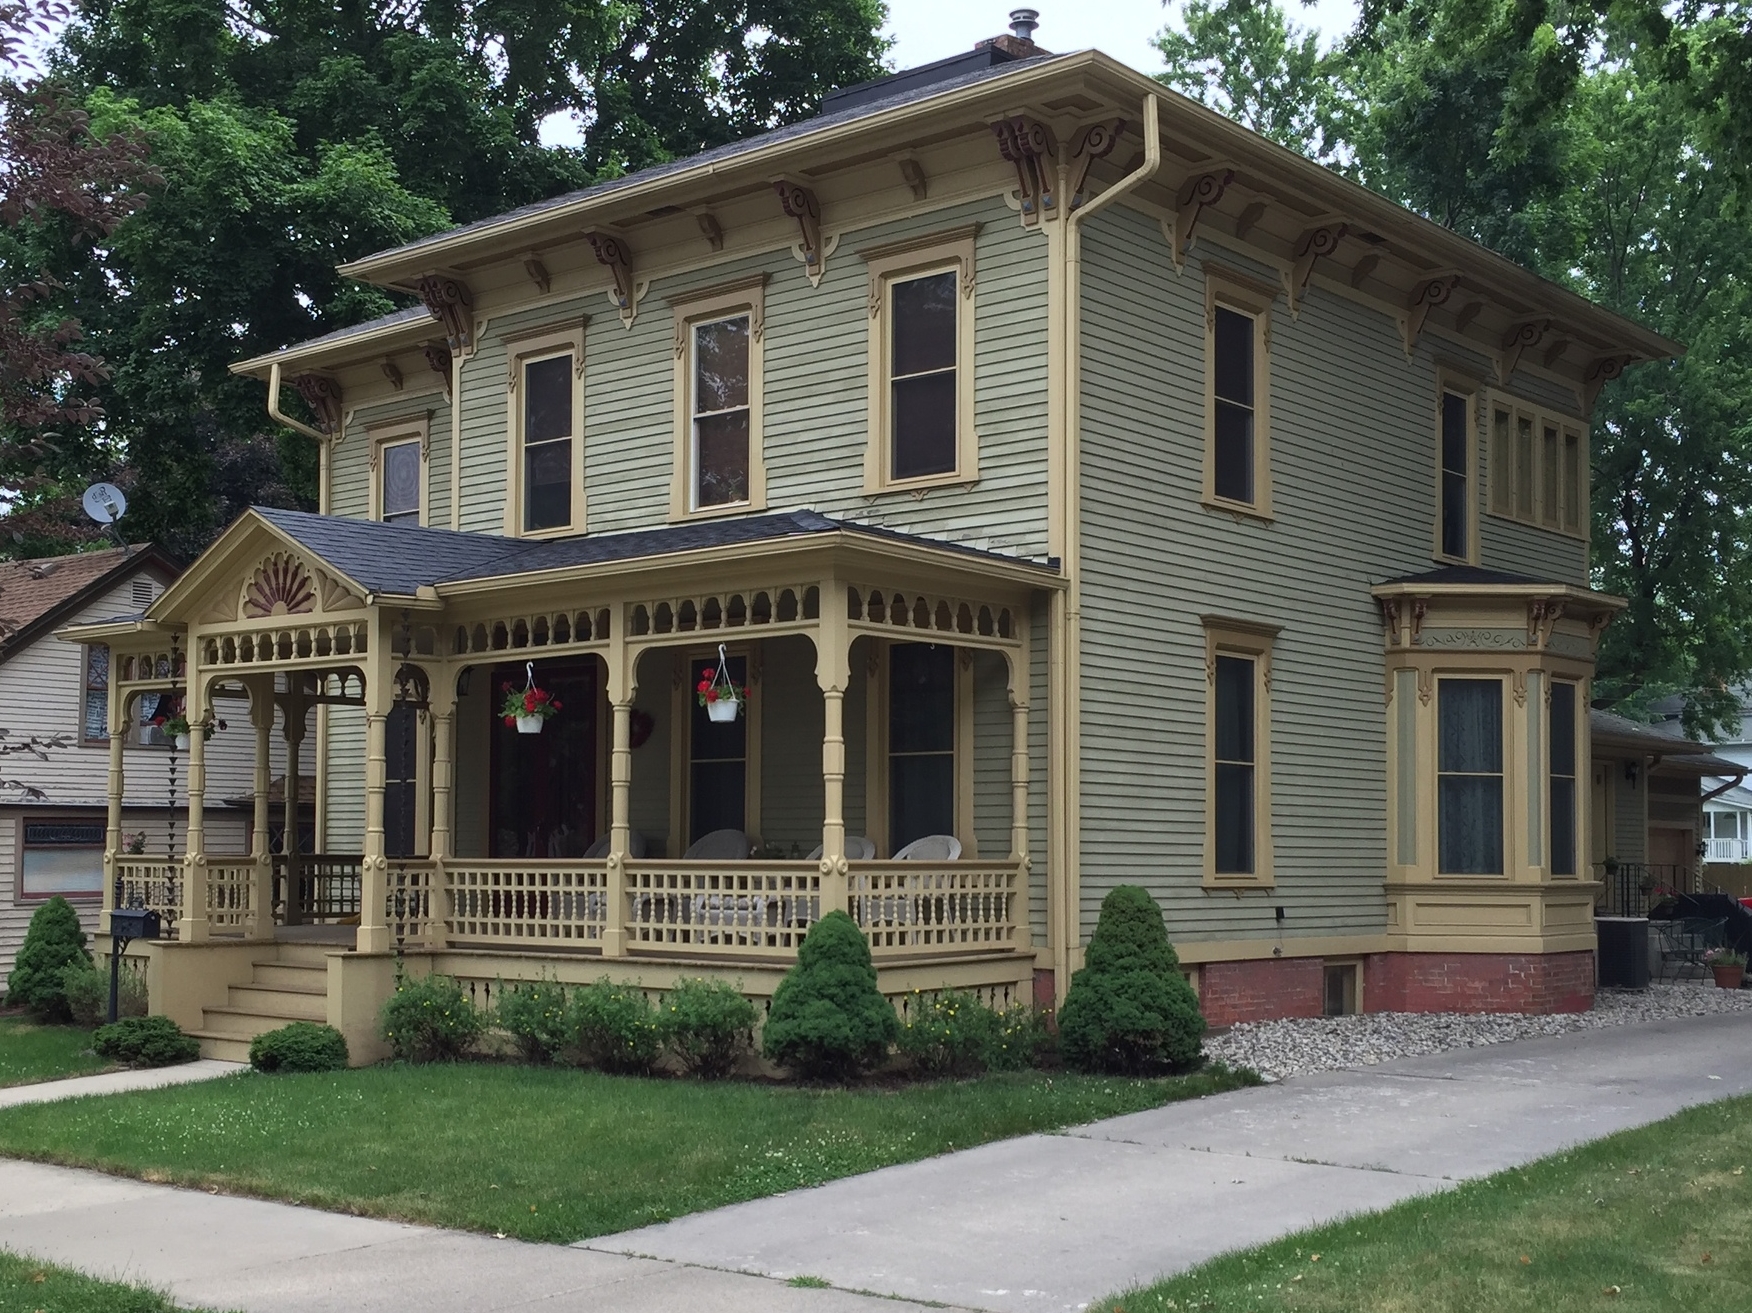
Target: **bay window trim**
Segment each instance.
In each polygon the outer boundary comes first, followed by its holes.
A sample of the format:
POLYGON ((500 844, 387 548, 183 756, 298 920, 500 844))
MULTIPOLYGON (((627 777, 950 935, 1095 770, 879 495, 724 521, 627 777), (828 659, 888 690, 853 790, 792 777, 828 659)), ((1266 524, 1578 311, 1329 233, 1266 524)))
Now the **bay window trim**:
POLYGON ((858 251, 868 275, 868 430, 864 476, 864 495, 973 483, 979 478, 975 401, 976 240, 980 225, 976 224, 858 251), (953 271, 957 277, 956 320, 956 465, 951 471, 901 479, 893 477, 891 333, 892 325, 892 287, 898 282, 953 271))
POLYGON ((506 351, 507 426, 506 453, 506 496, 503 525, 507 536, 538 539, 580 534, 586 528, 584 493, 584 394, 585 342, 589 317, 580 315, 564 321, 506 335, 500 339, 506 351), (572 357, 570 514, 568 523, 541 529, 525 529, 524 392, 523 381, 526 365, 569 353, 572 357))
POLYGON ((1200 617, 1204 635, 1207 684, 1205 720, 1205 779, 1203 884, 1207 888, 1269 888, 1276 884, 1272 836, 1271 743, 1271 684, 1275 643, 1282 626, 1244 619, 1210 615, 1200 617), (1249 872, 1218 872, 1217 867, 1217 737, 1218 657, 1238 657, 1251 661, 1253 668, 1253 869, 1249 872))
POLYGON ((1204 453, 1201 504, 1207 509, 1268 522, 1272 520, 1270 365, 1272 333, 1272 305, 1282 289, 1252 278, 1240 272, 1207 260, 1203 265, 1205 280, 1204 391, 1204 453), (1218 307, 1247 316, 1254 321, 1253 366, 1252 501, 1244 501, 1219 495, 1216 486, 1217 440, 1216 349, 1218 307))
POLYGON ((763 454, 764 396, 764 298, 769 275, 761 274, 669 297, 673 320, 674 378, 673 453, 669 513, 671 522, 742 514, 763 510, 768 503, 763 454), (694 331, 697 326, 741 316, 749 318, 749 453, 749 486, 747 499, 720 505, 694 506, 694 331))

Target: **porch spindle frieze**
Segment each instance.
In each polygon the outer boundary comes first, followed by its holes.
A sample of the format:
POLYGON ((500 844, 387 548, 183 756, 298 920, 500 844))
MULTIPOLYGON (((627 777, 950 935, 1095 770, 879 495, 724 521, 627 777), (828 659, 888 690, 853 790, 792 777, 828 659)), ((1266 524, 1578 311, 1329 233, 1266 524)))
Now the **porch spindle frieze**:
POLYGON ((230 669, 248 666, 271 666, 276 669, 315 668, 339 658, 361 658, 370 651, 369 622, 364 620, 315 621, 293 627, 263 625, 228 627, 222 630, 205 629, 200 636, 201 663, 209 669, 230 669))
POLYGON ((450 653, 454 656, 488 655, 499 652, 543 649, 552 656, 602 650, 611 635, 611 609, 604 607, 517 613, 458 622, 451 626, 450 653))
POLYGON ((1011 605, 916 592, 853 585, 847 590, 848 630, 853 637, 862 633, 892 638, 896 631, 921 631, 934 635, 946 635, 968 645, 1010 648, 1021 646, 1021 637, 1011 605))
POLYGON ((653 598, 626 604, 626 635, 630 639, 692 634, 720 633, 727 630, 756 629, 769 632, 811 628, 820 620, 820 588, 815 583, 796 583, 740 589, 724 589, 702 594, 653 598))

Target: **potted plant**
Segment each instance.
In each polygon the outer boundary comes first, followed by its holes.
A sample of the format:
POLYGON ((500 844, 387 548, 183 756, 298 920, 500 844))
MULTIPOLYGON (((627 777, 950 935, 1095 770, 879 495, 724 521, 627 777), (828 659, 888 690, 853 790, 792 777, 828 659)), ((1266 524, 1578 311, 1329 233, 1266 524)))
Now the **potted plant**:
POLYGON ((1704 963, 1711 969, 1718 987, 1726 989, 1738 989, 1742 986, 1747 960, 1746 956, 1731 948, 1724 947, 1708 950, 1704 955, 1704 963))
POLYGON ((715 723, 730 723, 735 721, 748 697, 748 688, 736 684, 730 679, 724 647, 720 645, 718 666, 705 668, 696 687, 696 696, 699 704, 707 709, 709 719, 715 723))
POLYGON ((537 687, 533 677, 533 663, 527 665, 528 681, 525 689, 517 690, 508 682, 501 686, 505 696, 500 711, 504 724, 508 727, 514 725, 520 734, 540 734, 546 720, 558 713, 563 705, 548 691, 537 687))
MULTIPOLYGON (((150 722, 172 737, 177 751, 186 751, 190 746, 192 730, 182 703, 178 698, 174 710, 167 713, 162 707, 150 722)), ((211 740, 215 731, 215 726, 211 721, 202 726, 203 741, 211 740)))

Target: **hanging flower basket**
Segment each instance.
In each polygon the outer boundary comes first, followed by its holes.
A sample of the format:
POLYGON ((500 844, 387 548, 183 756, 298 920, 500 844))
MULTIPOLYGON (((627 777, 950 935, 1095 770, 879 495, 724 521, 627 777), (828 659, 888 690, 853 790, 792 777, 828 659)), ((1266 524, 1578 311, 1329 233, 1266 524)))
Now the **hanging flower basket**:
POLYGON ((507 727, 514 725, 520 734, 540 734, 545 721, 561 711, 562 704, 551 693, 536 686, 533 676, 533 663, 526 663, 527 683, 525 689, 517 690, 508 682, 501 686, 505 697, 499 713, 507 727))
POLYGON ((729 675, 725 647, 720 643, 718 666, 704 668, 696 688, 697 703, 707 709, 709 719, 714 723, 731 723, 736 720, 748 698, 748 688, 734 684, 729 675))
MULTIPOLYGON (((177 751, 187 751, 191 745, 192 729, 179 698, 174 711, 168 713, 161 709, 149 722, 160 729, 172 738, 177 751)), ((211 740, 215 731, 215 726, 211 721, 202 726, 203 741, 211 740)))

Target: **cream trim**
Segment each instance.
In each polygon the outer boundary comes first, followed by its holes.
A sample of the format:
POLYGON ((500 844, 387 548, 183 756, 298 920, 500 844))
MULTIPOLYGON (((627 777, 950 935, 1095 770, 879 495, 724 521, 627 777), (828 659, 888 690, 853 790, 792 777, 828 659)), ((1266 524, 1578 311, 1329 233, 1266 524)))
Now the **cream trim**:
POLYGON ((1203 884, 1206 889, 1270 888, 1275 884, 1271 776, 1271 690, 1273 651, 1280 626, 1217 616, 1200 617, 1204 629, 1207 684, 1205 719, 1205 776, 1203 884), (1239 657, 1252 662, 1254 678, 1254 732, 1253 787, 1254 856, 1252 872, 1217 872, 1216 867, 1216 664, 1219 656, 1239 657))
POLYGON ((583 383, 588 316, 578 315, 566 321, 500 337, 506 351, 507 422, 506 427, 506 500, 503 531, 507 536, 537 539, 580 533, 586 529, 584 469, 584 408, 583 383), (524 421, 523 378, 527 364, 569 353, 573 363, 572 410, 571 516, 566 525, 535 531, 524 529, 523 430, 524 421))
POLYGON ((369 462, 368 517, 373 520, 383 520, 383 454, 385 448, 417 442, 420 448, 419 459, 418 523, 422 526, 431 525, 429 464, 430 456, 430 433, 432 414, 428 411, 418 415, 402 416, 366 425, 365 430, 370 445, 369 462))
POLYGON ((1281 291, 1207 259, 1202 264, 1205 281, 1205 380, 1204 457, 1202 503, 1207 509, 1226 511, 1270 521, 1272 514, 1271 435, 1270 406, 1271 305, 1281 291), (1218 306, 1250 317, 1255 323, 1252 475, 1254 500, 1247 502, 1217 495, 1215 483, 1216 439, 1215 351, 1216 313, 1218 306))
POLYGON ((864 491, 867 496, 889 491, 922 490, 937 486, 971 483, 978 479, 978 438, 975 426, 976 364, 975 241, 979 226, 970 226, 859 252, 867 265, 869 326, 868 347, 868 398, 869 434, 865 459, 864 491), (897 282, 944 272, 955 272, 959 292, 956 327, 956 468, 946 473, 906 479, 890 478, 892 468, 891 363, 892 286, 897 282))
POLYGON ((1480 488, 1479 484, 1480 406, 1481 387, 1477 381, 1449 367, 1439 366, 1436 374, 1434 434, 1435 471, 1432 534, 1432 558, 1450 564, 1475 565, 1480 562, 1479 519, 1480 488), (1466 481, 1467 495, 1466 518, 1466 552, 1459 556, 1448 555, 1443 549, 1445 467, 1443 463, 1445 397, 1449 394, 1463 397, 1467 408, 1466 481))
POLYGON ((669 512, 671 521, 732 515, 763 510, 768 502, 764 458, 764 294, 769 275, 764 273, 668 298, 674 316, 674 415, 673 458, 669 512), (700 325, 740 316, 749 318, 749 496, 743 501, 708 507, 694 506, 694 436, 693 431, 694 329, 700 325))
POLYGON ((1487 430, 1490 491, 1488 514, 1587 543, 1591 532, 1590 495, 1589 424, 1567 412, 1531 405, 1502 391, 1489 393, 1487 430), (1529 466, 1528 510, 1524 513, 1518 505, 1522 488, 1519 457, 1521 424, 1529 425, 1531 448, 1529 466), (1575 454, 1574 477, 1565 475, 1563 468, 1573 447, 1575 454), (1555 454, 1544 444, 1548 430, 1555 440, 1555 454), (1555 514, 1546 515, 1546 497, 1551 496, 1555 514))

